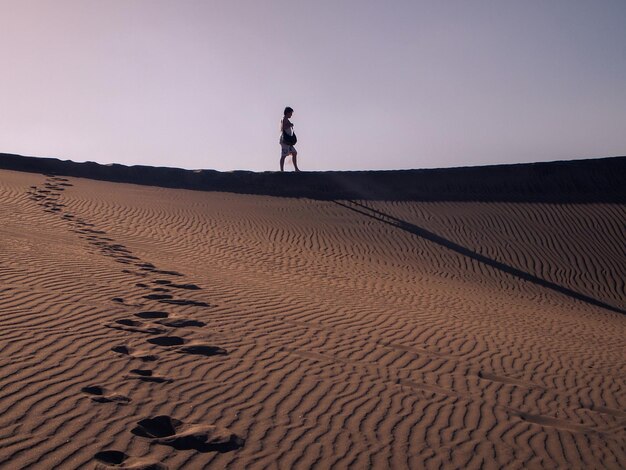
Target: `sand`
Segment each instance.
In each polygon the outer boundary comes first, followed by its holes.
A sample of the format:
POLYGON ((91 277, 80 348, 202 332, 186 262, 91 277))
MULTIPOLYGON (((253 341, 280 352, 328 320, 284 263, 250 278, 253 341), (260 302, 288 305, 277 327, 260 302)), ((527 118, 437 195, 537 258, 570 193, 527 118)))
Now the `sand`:
POLYGON ((626 203, 580 203, 435 201, 321 200, 174 189, 0 170, 0 468, 233 468, 414 468, 626 468, 626 203))

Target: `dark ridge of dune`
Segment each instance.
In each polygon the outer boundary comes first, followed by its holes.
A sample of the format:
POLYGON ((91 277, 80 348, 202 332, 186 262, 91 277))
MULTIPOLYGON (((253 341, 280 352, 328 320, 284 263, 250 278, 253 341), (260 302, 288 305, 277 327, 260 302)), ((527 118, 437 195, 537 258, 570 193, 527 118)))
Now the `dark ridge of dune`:
POLYGON ((247 171, 220 172, 213 170, 186 170, 177 168, 142 166, 127 166, 118 164, 104 165, 92 162, 79 163, 51 158, 40 158, 0 153, 0 169, 78 177, 99 180, 172 188, 290 197, 304 197, 321 200, 345 199, 415 201, 471 201, 583 203, 593 202, 626 203, 626 156, 595 159, 470 167, 415 170, 281 173, 277 172, 258 173, 247 171))

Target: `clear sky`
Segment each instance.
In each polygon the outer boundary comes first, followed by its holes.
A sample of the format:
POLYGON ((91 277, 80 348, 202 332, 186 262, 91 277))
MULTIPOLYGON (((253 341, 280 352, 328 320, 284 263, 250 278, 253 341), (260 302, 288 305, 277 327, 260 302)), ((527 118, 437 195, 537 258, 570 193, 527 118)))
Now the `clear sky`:
POLYGON ((293 120, 298 137, 299 165, 303 170, 420 168, 587 158, 626 154, 626 0, 105 0, 0 0, 0 152, 106 163, 141 164, 190 168, 276 170, 279 158, 279 122, 285 105, 295 108, 293 120))

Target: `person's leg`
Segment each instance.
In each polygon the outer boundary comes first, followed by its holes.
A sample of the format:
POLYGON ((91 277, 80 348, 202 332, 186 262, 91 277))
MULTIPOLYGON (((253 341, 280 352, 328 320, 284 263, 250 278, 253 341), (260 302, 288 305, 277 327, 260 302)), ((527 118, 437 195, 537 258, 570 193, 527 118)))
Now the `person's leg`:
POLYGON ((297 165, 297 151, 294 150, 292 153, 292 158, 295 169, 295 171, 299 172, 300 171, 297 165))
POLYGON ((280 167, 280 171, 283 172, 284 170, 284 162, 286 158, 289 154, 289 150, 288 147, 282 144, 281 145, 281 150, 280 167))

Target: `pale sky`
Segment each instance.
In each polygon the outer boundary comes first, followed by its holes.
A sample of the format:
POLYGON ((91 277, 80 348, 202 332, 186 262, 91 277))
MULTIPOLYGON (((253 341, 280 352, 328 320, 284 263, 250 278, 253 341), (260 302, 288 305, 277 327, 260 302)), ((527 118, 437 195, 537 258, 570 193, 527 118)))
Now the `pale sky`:
POLYGON ((347 170, 423 168, 557 160, 626 155, 626 0, 176 0, 0 0, 0 152, 96 162, 218 169, 277 170, 280 155, 279 124, 285 105, 293 107, 301 170, 347 170))

